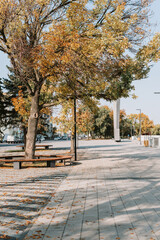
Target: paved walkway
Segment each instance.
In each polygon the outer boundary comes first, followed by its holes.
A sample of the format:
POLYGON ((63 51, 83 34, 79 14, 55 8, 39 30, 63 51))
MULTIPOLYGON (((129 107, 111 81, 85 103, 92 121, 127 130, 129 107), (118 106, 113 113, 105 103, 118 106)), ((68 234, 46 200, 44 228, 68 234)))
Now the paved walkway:
POLYGON ((20 170, 8 169, 0 169, 0 239, 19 239, 30 240, 34 239, 77 240, 114 240, 118 239, 125 240, 135 239, 142 240, 147 240, 160 239, 160 149, 146 148, 130 142, 115 143, 112 141, 88 141, 86 148, 84 144, 79 151, 79 156, 80 160, 75 166, 59 167, 54 169, 48 168, 28 168, 20 170))

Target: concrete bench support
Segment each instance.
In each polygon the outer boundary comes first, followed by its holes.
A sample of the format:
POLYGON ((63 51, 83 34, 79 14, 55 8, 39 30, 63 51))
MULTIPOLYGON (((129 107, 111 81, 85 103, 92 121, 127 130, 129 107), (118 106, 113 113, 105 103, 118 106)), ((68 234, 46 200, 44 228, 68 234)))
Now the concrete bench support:
POLYGON ((55 165, 56 161, 47 161, 47 167, 55 167, 55 165))
POLYGON ((15 162, 13 163, 14 169, 21 169, 21 162, 15 162))

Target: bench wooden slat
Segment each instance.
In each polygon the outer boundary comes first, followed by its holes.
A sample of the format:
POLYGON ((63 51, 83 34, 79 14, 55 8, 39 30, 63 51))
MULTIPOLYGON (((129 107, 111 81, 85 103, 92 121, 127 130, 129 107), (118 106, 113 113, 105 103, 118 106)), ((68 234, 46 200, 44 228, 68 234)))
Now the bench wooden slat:
POLYGON ((0 159, 0 163, 1 161, 3 162, 7 161, 8 162, 37 162, 46 161, 50 161, 65 160, 70 159, 73 157, 71 156, 58 156, 60 157, 50 158, 43 158, 35 159, 37 158, 33 159, 0 159))
MULTIPOLYGON (((37 144, 36 143, 35 148, 44 147, 45 149, 49 149, 50 146, 54 146, 50 144, 37 144)), ((20 148, 24 149, 24 145, 18 145, 15 147, 22 147, 20 148)))
MULTIPOLYGON (((0 161, 1 159, 5 159, 20 158, 21 157, 22 158, 25 156, 23 155, 17 155, 13 154, 15 155, 8 155, 0 156, 0 161)), ((52 157, 65 156, 63 155, 49 154, 36 154, 35 157, 52 157)))
MULTIPOLYGON (((39 147, 52 146, 54 145, 51 144, 38 144, 37 146, 37 144, 34 146, 39 147)), ((24 145, 18 145, 15 147, 24 147, 24 145)))

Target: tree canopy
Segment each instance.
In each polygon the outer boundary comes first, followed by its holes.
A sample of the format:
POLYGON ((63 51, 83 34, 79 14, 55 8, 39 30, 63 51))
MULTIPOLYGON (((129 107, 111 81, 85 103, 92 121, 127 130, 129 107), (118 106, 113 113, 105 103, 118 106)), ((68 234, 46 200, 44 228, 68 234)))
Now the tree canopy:
MULTIPOLYGON (((85 0, 0 0, 0 50, 7 54, 11 62, 13 69, 15 75, 26 88, 28 93, 28 98, 30 102, 30 108, 28 122, 27 142, 25 155, 28 159, 34 157, 36 133, 40 111, 44 107, 50 106, 56 104, 57 99, 70 99, 75 97, 81 99, 85 96, 95 97, 99 99, 104 98, 110 100, 116 99, 122 96, 127 97, 130 90, 133 88, 132 81, 143 77, 147 74, 152 53, 156 53, 159 48, 159 37, 154 37, 150 44, 142 47, 142 43, 146 35, 146 27, 148 24, 148 11, 151 0, 125 0, 121 1, 117 0, 92 0, 94 1, 85 0), (146 56, 144 49, 150 48, 146 56), (133 49, 136 54, 129 54, 133 49)), ((154 54, 156 59, 159 57, 154 54)))

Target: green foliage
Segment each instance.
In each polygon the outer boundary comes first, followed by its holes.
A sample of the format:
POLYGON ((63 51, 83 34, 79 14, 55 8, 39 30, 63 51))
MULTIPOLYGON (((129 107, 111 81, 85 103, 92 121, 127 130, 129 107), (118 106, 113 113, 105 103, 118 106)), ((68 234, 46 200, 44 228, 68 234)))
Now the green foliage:
POLYGON ((11 99, 14 94, 15 97, 17 90, 17 88, 12 88, 13 86, 9 80, 5 79, 0 79, 0 126, 1 128, 5 128, 9 126, 18 126, 17 118, 18 120, 18 115, 13 106, 12 103, 11 99), (10 93, 9 94, 9 89, 13 91, 10 93))
MULTIPOLYGON (((154 128, 154 124, 152 120, 150 120, 148 116, 143 113, 141 113, 141 133, 145 135, 151 134, 152 129, 154 128)), ((138 135, 140 130, 140 114, 132 114, 128 115, 128 118, 131 120, 132 124, 134 127, 135 134, 138 135)))
MULTIPOLYGON (((0 94, 1 102, 0 100, 1 107, 0 109, 2 118, 1 125, 3 127, 7 127, 9 126, 14 127, 18 127, 24 130, 24 128, 26 133, 27 129, 27 124, 30 107, 30 102, 29 104, 27 90, 25 86, 21 86, 21 82, 18 77, 16 77, 14 73, 13 68, 9 67, 8 66, 9 74, 9 78, 7 79, 1 79, 1 87, 0 94), (20 90, 23 94, 21 98, 19 103, 19 107, 21 110, 16 110, 17 104, 16 107, 13 104, 13 99, 17 99, 19 96, 20 98, 19 94, 20 90), (26 110, 24 112, 23 109, 24 109, 26 110), (3 93, 2 91, 3 88, 3 93)), ((48 120, 49 116, 44 113, 46 113, 50 114, 50 111, 44 111, 42 110, 40 114, 40 118, 38 126, 38 133, 43 133, 43 134, 47 133, 49 128, 49 124, 50 124, 48 120)), ((44 94, 43 91, 40 97, 43 98, 44 94)), ((49 100, 49 92, 48 95, 46 93, 46 97, 47 95, 49 100)))
POLYGON ((105 138, 113 137, 113 120, 111 116, 111 110, 108 108, 104 107, 100 107, 98 112, 97 113, 96 115, 95 113, 94 120, 94 135, 100 138, 102 137, 105 138))
POLYGON ((78 109, 77 116, 77 121, 78 133, 81 134, 79 133, 84 133, 88 135, 89 138, 89 134, 93 131, 94 127, 94 116, 93 107, 92 110, 87 106, 85 106, 81 104, 78 109))
POLYGON ((155 125, 152 129, 151 132, 152 135, 160 135, 160 124, 155 125))
MULTIPOLYGON (((124 1, 114 0, 96 0, 92 1, 92 7, 88 8, 89 0, 24 0, 20 1, 14 0, 0 0, 0 50, 7 54, 12 65, 15 75, 21 82, 20 86, 24 86, 27 90, 28 98, 23 100, 30 100, 30 111, 21 108, 23 101, 15 101, 18 109, 22 112, 21 116, 29 114, 28 119, 28 126, 26 156, 33 157, 36 132, 41 109, 51 104, 55 106, 55 98, 68 99, 72 100, 75 96, 81 100, 86 96, 94 97, 99 99, 114 100, 120 97, 127 97, 132 87, 132 81, 141 77, 146 76, 148 65, 145 58, 152 56, 152 51, 157 49, 159 40, 152 42, 147 57, 143 53, 144 48, 139 52, 138 59, 134 54, 129 56, 127 53, 132 49, 139 50, 145 36, 145 28, 148 23, 148 7, 151 0, 128 0, 124 1)), ((102 126, 103 135, 107 137, 106 128, 102 126)), ((20 100, 26 95, 23 90, 20 100)), ((100 120, 98 127, 102 124, 100 120)))
POLYGON ((132 121, 128 118, 127 117, 126 112, 124 110, 120 110, 120 136, 123 138, 129 137, 133 134, 131 132, 132 130, 132 121))

